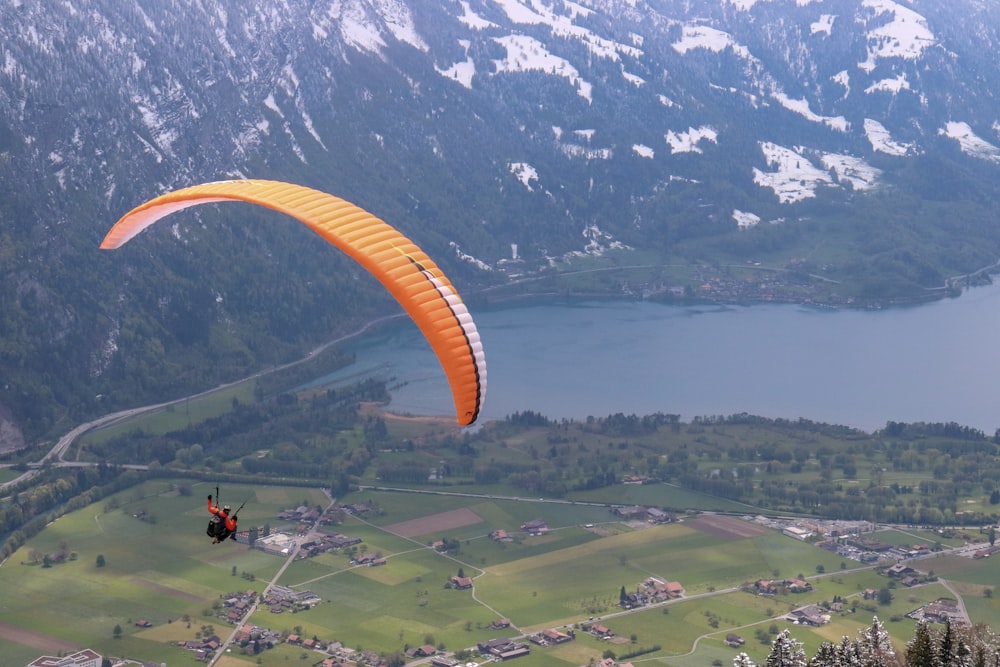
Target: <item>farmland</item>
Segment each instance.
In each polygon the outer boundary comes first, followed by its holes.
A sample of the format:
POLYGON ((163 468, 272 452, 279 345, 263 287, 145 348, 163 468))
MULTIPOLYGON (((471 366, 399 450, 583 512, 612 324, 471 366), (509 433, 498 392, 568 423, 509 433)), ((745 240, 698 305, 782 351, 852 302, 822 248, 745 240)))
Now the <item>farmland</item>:
MULTIPOLYGON (((855 602, 819 628, 794 627, 793 634, 811 650, 822 640, 854 635, 878 613, 901 645, 914 629, 905 613, 951 592, 938 582, 896 592, 890 604, 858 603, 861 590, 886 586, 885 578, 853 561, 848 570, 840 556, 737 518, 690 514, 663 525, 621 519, 601 505, 494 496, 400 492, 364 489, 337 500, 369 506, 369 512, 341 515, 342 523, 323 529, 361 538, 360 552, 383 556, 385 566, 354 566, 346 553, 331 552, 291 563, 276 582, 297 591, 313 591, 323 602, 305 612, 277 614, 261 607, 246 621, 270 629, 389 655, 426 643, 455 652, 492 637, 528 634, 552 627, 576 628, 576 641, 548 648, 535 648, 519 665, 580 665, 611 651, 618 655, 645 650, 644 659, 660 665, 704 665, 715 659, 731 660, 735 652, 722 641, 734 631, 748 640, 744 649, 759 661, 769 648, 755 638, 755 631, 789 627, 783 616, 795 607, 839 598, 855 602), (620 589, 635 590, 649 577, 682 583, 685 596, 640 609, 624 610, 619 606, 620 589), (813 592, 766 597, 739 590, 750 581, 803 575, 814 584, 813 592), (583 631, 597 617, 616 633, 616 640, 597 639, 583 631), (474 589, 460 591, 449 582, 459 572, 473 579, 474 589), (544 520, 548 530, 530 536, 520 527, 533 520, 544 520), (498 619, 509 619, 512 628, 489 629, 498 619), (446 553, 433 548, 434 543, 451 545, 446 553), (500 529, 510 537, 505 542, 494 538, 500 529)), ((209 629, 225 639, 234 627, 220 616, 222 599, 232 590, 264 590, 285 560, 233 542, 213 546, 204 536, 206 484, 160 480, 150 481, 63 516, 19 549, 0 568, 0 644, 6 654, 29 663, 47 639, 55 651, 83 645, 104 653, 180 665, 195 665, 194 653, 174 646, 209 629), (37 556, 67 550, 73 557, 46 568, 37 556), (135 626, 141 618, 152 627, 135 626)), ((330 499, 316 488, 236 485, 222 489, 228 499, 249 499, 240 524, 282 528, 279 512, 293 506, 326 506, 330 499)), ((982 591, 997 578, 996 562, 944 555, 931 560, 935 570, 962 593, 973 619, 996 624, 1000 610, 982 591)), ((221 665, 278 665, 303 656, 303 648, 281 645, 252 657, 236 646, 221 665)))

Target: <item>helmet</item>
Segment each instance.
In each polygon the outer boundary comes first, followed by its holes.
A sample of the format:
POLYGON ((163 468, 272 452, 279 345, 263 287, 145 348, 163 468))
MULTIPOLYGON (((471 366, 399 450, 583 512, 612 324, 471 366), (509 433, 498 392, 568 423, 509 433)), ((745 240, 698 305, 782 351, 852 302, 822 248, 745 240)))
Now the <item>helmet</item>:
POLYGON ((229 505, 227 504, 228 505, 224 505, 223 510, 224 511, 228 513, 230 510, 231 509, 229 505))

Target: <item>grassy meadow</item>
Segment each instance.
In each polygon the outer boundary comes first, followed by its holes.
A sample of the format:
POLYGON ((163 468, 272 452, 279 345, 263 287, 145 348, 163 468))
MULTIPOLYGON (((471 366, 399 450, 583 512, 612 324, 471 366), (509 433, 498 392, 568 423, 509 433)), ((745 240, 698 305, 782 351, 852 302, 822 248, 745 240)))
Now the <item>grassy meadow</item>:
MULTIPOLYGON (((873 570, 841 571, 840 556, 773 532, 733 540, 710 534, 686 522, 655 526, 621 523, 606 508, 588 504, 461 495, 363 490, 343 500, 373 503, 379 510, 360 517, 350 516, 332 530, 363 539, 361 550, 386 556, 386 566, 353 567, 345 554, 331 553, 290 563, 277 583, 317 594, 323 602, 307 612, 276 614, 261 608, 248 620, 254 624, 386 653, 429 642, 456 651, 495 636, 512 636, 558 626, 577 626, 578 641, 534 651, 518 665, 582 665, 609 649, 619 655, 658 645, 660 650, 643 655, 644 664, 686 666, 730 661, 736 652, 722 643, 728 631, 743 635, 750 656, 761 661, 769 648, 754 637, 757 628, 789 627, 783 616, 792 608, 841 596, 850 601, 863 590, 887 585, 873 570), (682 582, 686 598, 638 611, 624 612, 617 606, 620 588, 632 591, 649 576, 682 582), (736 589, 759 578, 799 577, 809 577, 816 589, 809 593, 764 598, 736 589), (623 639, 613 644, 584 634, 578 626, 597 617, 623 639), (475 514, 461 526, 435 528, 437 518, 463 508, 475 514), (519 532, 519 525, 536 517, 548 520, 551 531, 535 538, 519 532), (453 589, 446 583, 461 570, 476 581, 474 591, 453 589), (457 542, 459 550, 441 555, 427 545, 442 539, 457 542), (497 543, 488 536, 496 529, 508 530, 514 541, 497 543), (510 618, 512 628, 491 631, 491 621, 510 618), (426 532, 414 535, 412 520, 423 519, 426 532)), ((48 651, 3 638, 18 628, 56 646, 90 647, 104 654, 178 665, 196 665, 194 654, 173 646, 209 625, 223 638, 233 629, 212 610, 229 590, 263 590, 285 560, 233 542, 213 546, 205 536, 207 484, 196 484, 186 496, 170 481, 151 481, 58 519, 0 566, 0 651, 21 665, 48 651), (32 556, 64 549, 72 559, 46 568, 32 556), (153 624, 145 629, 134 625, 140 618, 153 624)), ((895 591, 892 605, 878 607, 870 600, 852 613, 833 614, 831 623, 820 628, 794 627, 793 634, 811 653, 822 640, 857 634, 876 612, 901 646, 910 636, 914 625, 904 615, 924 603, 952 593, 940 583, 895 591)), ((1000 625, 1000 605, 982 591, 1000 578, 998 561, 945 556, 923 562, 963 594, 974 620, 1000 625)), ((240 523, 279 526, 278 511, 303 504, 325 506, 330 500, 317 489, 236 485, 222 489, 226 501, 236 504, 248 498, 240 523)), ((224 666, 314 664, 321 656, 290 645, 252 656, 242 655, 238 646, 217 664, 224 666)), ((915 536, 907 533, 888 537, 902 542, 915 536)))

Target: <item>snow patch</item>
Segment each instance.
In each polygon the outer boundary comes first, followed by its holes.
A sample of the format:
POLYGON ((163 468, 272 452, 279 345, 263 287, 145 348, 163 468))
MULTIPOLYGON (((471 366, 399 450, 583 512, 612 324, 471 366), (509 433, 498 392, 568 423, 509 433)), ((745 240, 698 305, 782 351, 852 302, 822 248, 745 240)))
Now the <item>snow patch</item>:
POLYGON ((832 170, 840 183, 849 183, 854 190, 865 190, 874 187, 882 172, 877 168, 870 165, 862 159, 854 156, 839 154, 825 154, 821 157, 821 161, 828 170, 832 170))
POLYGON ((712 128, 708 126, 702 126, 698 128, 690 128, 686 131, 680 132, 668 131, 664 138, 667 144, 670 146, 672 153, 703 153, 699 143, 703 140, 713 143, 717 143, 717 132, 712 128))
POLYGON ((639 156, 645 158, 652 159, 655 155, 654 151, 651 147, 641 144, 634 144, 632 147, 633 152, 639 156))
POLYGON ((865 93, 870 94, 877 92, 889 92, 894 94, 904 90, 909 90, 910 86, 905 73, 902 73, 891 79, 883 79, 872 84, 864 90, 865 93))
POLYGON ((832 27, 836 18, 836 15, 823 14, 818 21, 811 23, 810 28, 810 34, 818 34, 822 33, 828 36, 832 34, 832 27))
POLYGON ((732 213, 732 217, 737 224, 739 229, 746 229, 757 225, 761 220, 760 216, 753 213, 741 211, 735 208, 732 213))
POLYGON ((529 36, 523 35, 511 35, 493 39, 506 49, 506 59, 493 61, 498 73, 507 72, 541 71, 545 73, 564 77, 576 88, 577 94, 592 102, 592 85, 581 78, 578 72, 570 62, 549 52, 541 42, 529 36))
POLYGON ((866 137, 871 144, 874 151, 883 153, 894 156, 904 156, 914 152, 914 144, 906 144, 895 141, 891 138, 890 132, 879 122, 875 120, 866 118, 864 121, 864 128, 866 137))
POLYGON ((524 162, 513 162, 508 165, 509 170, 522 184, 527 189, 533 192, 535 189, 531 183, 538 183, 538 174, 534 167, 524 162))
POLYGON ((969 124, 962 122, 952 122, 945 123, 945 127, 939 130, 939 134, 955 139, 964 153, 973 157, 990 161, 996 163, 1000 163, 1000 148, 990 143, 976 135, 969 124))
POLYGON ((925 50, 936 43, 936 38, 929 28, 927 20, 920 14, 891 0, 863 0, 862 7, 873 10, 875 18, 880 19, 887 13, 893 17, 867 33, 867 59, 857 66, 870 74, 875 68, 879 59, 898 58, 912 60, 918 58, 925 50))
POLYGON ((468 2, 462 0, 460 4, 463 10, 463 14, 457 19, 471 29, 476 30, 483 30, 488 28, 497 27, 497 25, 481 17, 472 10, 468 2))
POLYGON ((832 184, 832 178, 826 171, 818 168, 805 156, 793 149, 769 142, 759 142, 767 163, 775 171, 765 171, 753 168, 754 182, 763 187, 772 189, 781 203, 792 203, 814 197, 819 186, 832 184))
POLYGON ((772 96, 781 106, 798 114, 811 121, 824 124, 836 130, 845 132, 849 129, 849 124, 845 117, 841 116, 833 117, 818 115, 811 110, 808 101, 804 99, 793 99, 781 92, 773 92, 772 96))

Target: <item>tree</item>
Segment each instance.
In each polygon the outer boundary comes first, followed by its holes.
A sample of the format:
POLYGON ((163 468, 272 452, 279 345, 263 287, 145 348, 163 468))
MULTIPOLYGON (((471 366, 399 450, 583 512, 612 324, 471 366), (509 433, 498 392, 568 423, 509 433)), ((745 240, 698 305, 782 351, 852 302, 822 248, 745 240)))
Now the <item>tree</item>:
POLYGON ((905 657, 907 667, 939 667, 938 657, 934 649, 934 641, 929 624, 922 619, 915 628, 913 636, 907 644, 905 657))
POLYGON ((841 667, 845 663, 841 661, 837 645, 825 640, 819 646, 816 653, 808 663, 809 667, 841 667))
POLYGON ((891 590, 887 587, 883 587, 878 590, 877 596, 877 600, 880 605, 888 605, 892 603, 893 598, 891 590))
POLYGON ((624 585, 622 585, 620 590, 619 601, 620 606, 625 606, 627 599, 627 595, 626 590, 624 585))
POLYGON ((734 658, 733 663, 733 667, 756 667, 756 665, 753 661, 745 652, 741 652, 734 658))
POLYGON ((785 629, 780 632, 772 643, 772 647, 764 663, 765 667, 806 667, 807 662, 805 653, 801 643, 790 636, 789 630, 785 629))
POLYGON ((96 567, 101 568, 105 566, 106 562, 105 558, 103 554, 98 554, 96 558, 96 567))
POLYGON ((122 628, 120 624, 116 624, 113 629, 113 637, 116 639, 121 639, 122 633, 122 628))
POLYGON ((896 664, 895 653, 888 633, 876 615, 871 625, 861 632, 858 642, 859 651, 865 667, 892 667, 896 664))

